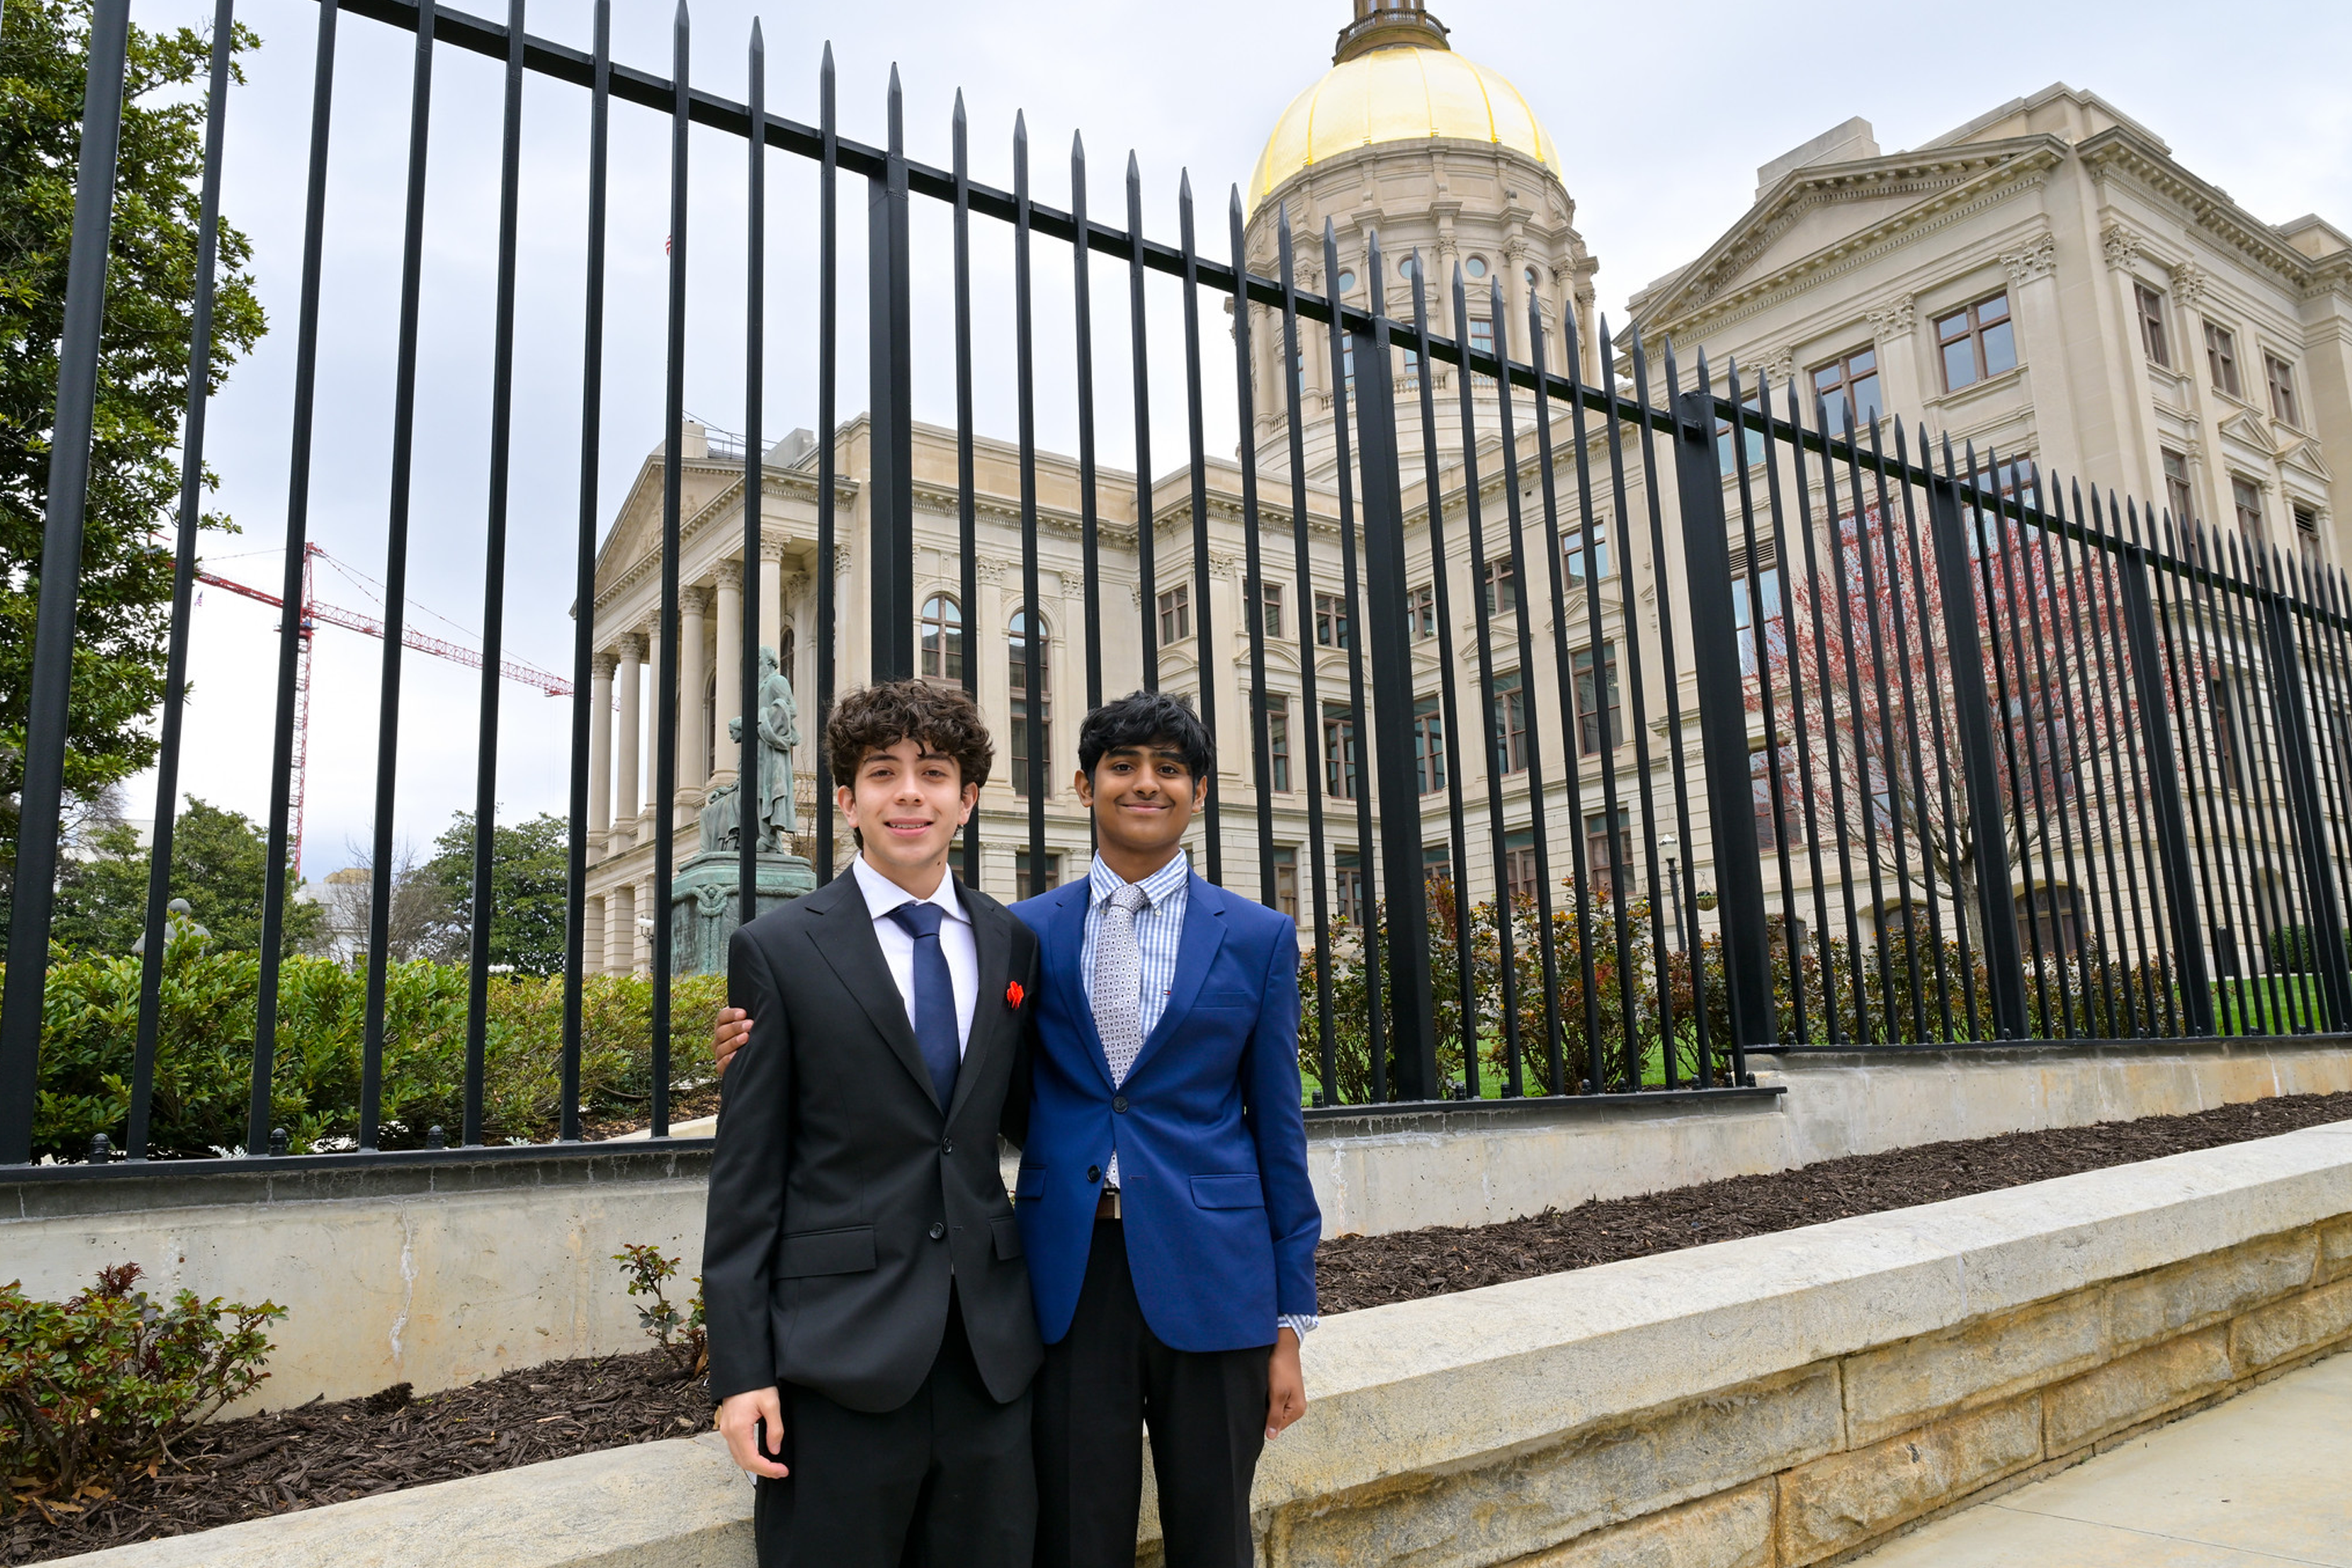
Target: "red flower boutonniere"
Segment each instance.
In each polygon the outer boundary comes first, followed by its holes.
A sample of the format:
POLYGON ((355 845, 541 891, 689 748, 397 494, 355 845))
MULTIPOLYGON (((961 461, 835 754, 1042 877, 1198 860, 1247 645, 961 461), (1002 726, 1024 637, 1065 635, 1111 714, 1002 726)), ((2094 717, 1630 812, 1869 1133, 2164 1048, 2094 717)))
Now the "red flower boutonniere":
POLYGON ((1022 985, 1016 981, 1008 984, 1005 994, 1006 1004, 1010 1009, 1018 1010, 1022 1005, 1025 994, 1022 985))

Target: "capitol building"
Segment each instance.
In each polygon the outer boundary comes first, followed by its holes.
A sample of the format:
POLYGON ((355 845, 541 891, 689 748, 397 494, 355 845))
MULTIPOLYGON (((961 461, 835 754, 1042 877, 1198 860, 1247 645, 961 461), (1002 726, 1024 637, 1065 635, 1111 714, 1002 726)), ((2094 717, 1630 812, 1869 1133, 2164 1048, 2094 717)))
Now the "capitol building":
MULTIPOLYGON (((1753 200, 1702 254, 1631 295, 1643 348, 1794 382, 1849 417, 1885 414, 2237 531, 2248 541, 2346 564, 2352 478, 2352 237, 2315 216, 2271 225, 2175 159, 2162 137, 2092 91, 2055 83, 1908 150, 1882 151, 1868 122, 1853 118, 1760 165, 1753 200)), ((1276 115, 1244 192, 1250 269, 1276 275, 1277 215, 1288 214, 1301 289, 1367 302, 1370 237, 1378 234, 1388 312, 1410 315, 1412 256, 1430 267, 1432 332, 1491 343, 1487 302, 1499 284, 1511 356, 1524 361, 1530 309, 1543 320, 1555 372, 1564 316, 1594 324, 1598 261, 1579 229, 1571 169, 1522 91, 1415 0, 1358 0, 1328 68, 1276 115), (1446 284, 1459 266, 1471 306, 1457 322, 1446 284), (1339 270, 1327 278, 1321 236, 1337 232, 1339 270)), ((1320 327, 1304 332, 1297 376, 1313 581, 1295 581, 1288 405, 1279 316, 1253 305, 1255 450, 1266 595, 1246 604, 1239 454, 1213 454, 1207 466, 1210 605, 1197 606, 1191 470, 1181 455, 1149 482, 1103 468, 1096 498, 1107 620, 1155 616, 1161 687, 1213 696, 1229 881, 1255 891, 1256 792, 1249 735, 1249 616, 1264 624, 1278 903, 1305 919, 1308 771, 1325 788, 1329 909, 1354 916, 1370 891, 1358 862, 1333 370, 1320 327), (1205 609, 1222 650, 1202 668, 1192 616, 1205 609), (1302 647, 1313 649, 1321 712, 1307 711, 1302 647), (1150 527, 1157 581, 1139 580, 1137 542, 1150 527)), ((1040 599, 1022 603, 1019 447, 983 435, 976 442, 977 595, 962 602, 956 434, 917 424, 913 440, 918 672, 960 685, 969 666, 999 746, 999 770, 982 795, 980 887, 1007 900, 1084 873, 1089 825, 1067 784, 1086 694, 1080 472, 1075 455, 1036 454, 1040 599), (1046 752, 1045 861, 1029 865, 1028 748, 1046 752), (1045 641, 1040 689, 1026 689, 1022 649, 1034 616, 1045 641)), ((683 494, 677 820, 683 860, 706 792, 733 780, 743 584, 743 454, 695 424, 654 448, 608 526, 595 578, 587 967, 645 970, 653 897, 653 723, 663 488, 673 446, 683 494)), ((1394 354, 1409 574, 1419 584, 1444 572, 1455 626, 1443 626, 1414 591, 1415 680, 1434 726, 1441 647, 1465 647, 1498 587, 1475 578, 1464 536, 1458 372, 1394 354), (1444 461, 1434 498, 1423 476, 1418 377, 1432 374, 1444 461), (1426 520, 1433 500, 1446 519, 1447 559, 1431 561, 1426 520)), ((758 623, 801 694, 801 850, 831 819, 813 800, 818 473, 814 437, 795 431, 764 455, 758 623)), ((835 510, 839 689, 867 679, 869 423, 859 414, 837 430, 835 510)), ((1603 635, 1577 657, 1612 677, 1624 616, 1658 616, 1651 592, 1626 605, 1611 552, 1633 550, 1636 583, 1676 580, 1678 560, 1651 560, 1648 528, 1620 530, 1599 430, 1591 447, 1597 527, 1561 512, 1571 571, 1604 567, 1603 635)), ((1562 703, 1548 650, 1495 679, 1544 722, 1547 766, 1559 782, 1562 703)), ((1496 388, 1473 377, 1475 466, 1491 542, 1506 485, 1496 388)), ((1606 879, 1612 823, 1596 812, 1581 825, 1548 817, 1555 876, 1573 854, 1606 879)), ((1143 683, 1139 638, 1104 635, 1102 691, 1114 696, 1143 683)), ((1633 768, 1627 747, 1581 745, 1582 800, 1598 803, 1604 770, 1633 768)), ((1430 868, 1449 871, 1444 789, 1423 796, 1430 868)), ((1589 384, 1631 373, 1580 330, 1578 370, 1589 384)), ((1465 797, 1487 799, 1485 748, 1466 735, 1458 746, 1465 797)), ((1517 472, 1529 500, 1541 483, 1521 393, 1517 472)), ((1502 780, 1507 823, 1528 820, 1526 773, 1502 780)), ((1474 831, 1465 874, 1491 888, 1488 838, 1474 831)), ((1575 456, 1561 412, 1553 422, 1563 496, 1575 456)), ((1705 878, 1705 846, 1690 845, 1689 875, 1705 878)), ((1622 503, 1646 518, 1638 474, 1622 503)), ((1464 724, 1480 696, 1459 690, 1464 724)))

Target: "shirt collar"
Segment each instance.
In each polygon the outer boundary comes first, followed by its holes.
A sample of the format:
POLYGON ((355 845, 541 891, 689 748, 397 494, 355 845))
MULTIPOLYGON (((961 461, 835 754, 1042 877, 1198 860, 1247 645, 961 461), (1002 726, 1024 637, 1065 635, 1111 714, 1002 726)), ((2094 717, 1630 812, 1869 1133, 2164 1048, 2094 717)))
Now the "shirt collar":
MULTIPOLYGON (((1181 848, 1168 863, 1139 884, 1144 889, 1152 908, 1158 909, 1178 889, 1187 884, 1191 874, 1188 852, 1181 848)), ((1101 901, 1129 884, 1105 863, 1098 854, 1092 862, 1088 881, 1090 904, 1101 901)))
POLYGON ((874 868, 860 854, 853 859, 852 868, 871 918, 878 921, 908 901, 936 903, 949 918, 970 924, 970 918, 955 891, 955 879, 943 866, 939 885, 929 898, 919 900, 874 868))

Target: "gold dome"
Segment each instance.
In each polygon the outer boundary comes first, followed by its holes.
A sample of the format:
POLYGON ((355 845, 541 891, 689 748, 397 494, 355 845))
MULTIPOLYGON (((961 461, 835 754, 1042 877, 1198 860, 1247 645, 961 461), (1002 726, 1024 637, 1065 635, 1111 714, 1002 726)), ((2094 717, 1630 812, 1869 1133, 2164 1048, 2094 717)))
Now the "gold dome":
POLYGON ((1517 89, 1499 74, 1442 47, 1383 47, 1342 61, 1295 100, 1280 117, 1254 171, 1245 200, 1252 213, 1269 192, 1303 169, 1353 149, 1378 143, 1443 139, 1483 142, 1513 149, 1543 163, 1557 177, 1565 178, 1557 148, 1517 89))

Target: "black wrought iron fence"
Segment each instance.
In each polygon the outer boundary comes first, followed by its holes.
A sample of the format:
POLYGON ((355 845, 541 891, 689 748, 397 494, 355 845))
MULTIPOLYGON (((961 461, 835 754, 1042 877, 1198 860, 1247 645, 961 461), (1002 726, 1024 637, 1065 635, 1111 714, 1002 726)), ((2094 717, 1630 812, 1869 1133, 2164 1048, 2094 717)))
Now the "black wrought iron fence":
MULTIPOLYGON (((858 679, 924 674, 978 689, 982 639, 960 621, 959 658, 919 665, 913 312, 935 283, 953 310, 952 553, 961 615, 981 602, 973 232, 1009 241, 1025 877, 1051 864, 1049 671, 1041 603, 1040 375, 1065 376, 1075 411, 1083 690, 1089 706, 1131 669, 1192 693, 1213 732, 1221 686, 1237 681, 1247 758, 1213 780, 1200 843, 1207 876, 1295 910, 1305 928, 1305 1070, 1318 1104, 1717 1089, 1747 1082, 1747 1052, 1768 1045, 2155 1037, 2343 1028, 2352 1016, 2338 876, 2352 847, 2352 646, 2346 584, 2330 569, 1706 364, 1685 373, 1672 347, 1581 321, 1530 294, 1523 317, 1372 236, 1349 237, 1368 286, 1344 282, 1339 235, 1304 239, 1276 216, 1273 275, 1251 271, 1251 223, 1233 196, 1223 260, 1202 255, 1189 181, 1173 246, 1149 238, 1131 156, 1123 227, 1089 217, 1082 149, 1065 210, 1035 199, 1024 128, 1014 127, 1014 185, 993 189, 969 175, 968 126, 956 105, 948 168, 907 153, 894 77, 880 147, 839 133, 829 50, 820 67, 818 123, 769 111, 762 42, 750 40, 748 102, 694 87, 682 6, 667 78, 614 63, 604 0, 586 52, 529 35, 517 0, 503 25, 410 0, 320 0, 285 520, 287 600, 299 604, 309 498, 338 28, 344 14, 413 34, 373 865, 391 865, 399 740, 428 132, 442 50, 504 64, 477 823, 492 819, 498 776, 522 82, 530 72, 589 96, 560 1140, 579 1139, 594 769, 609 106, 616 99, 667 116, 670 156, 664 428, 684 428, 692 135, 738 139, 747 154, 739 693, 758 689, 765 465, 762 386, 778 342, 813 384, 814 714, 858 679), (866 183, 866 467, 844 473, 838 182, 866 183), (1095 267, 1124 267, 1133 469, 1098 461, 1095 267), (1154 319, 1171 282, 1181 293, 1182 484, 1154 473, 1154 319), (772 224, 814 235, 814 325, 779 330, 764 296, 772 224), (1202 322, 1220 297, 1232 311, 1234 460, 1212 437, 1202 322), (1036 258, 1050 247, 1067 261, 1074 359, 1041 365, 1036 258), (865 572, 870 647, 845 647, 837 569, 850 542, 865 572), (1213 613, 1221 549, 1239 548, 1242 638, 1213 613), (815 202, 772 208, 774 157, 815 173, 815 202), (931 204, 952 228, 945 262, 912 249, 915 203, 931 204), (838 498, 854 479, 863 532, 841 539, 838 498)), ((126 0, 98 0, 42 574, 0 1058, 0 1163, 35 1152, 84 489, 102 309, 126 0)), ((136 1036, 126 1044, 121 1145, 145 1155, 158 1053, 205 403, 192 392, 136 1036)), ((281 993, 296 639, 284 637, 275 682, 268 883, 247 1068, 247 1149, 269 1146, 281 993)), ((656 659, 651 887, 668 889, 677 863, 683 461, 664 461, 656 659)), ((373 881, 363 1033, 347 1141, 362 1152, 422 1138, 386 1131, 383 1087, 404 1043, 387 1012, 392 878, 373 881)), ((473 866, 461 1142, 485 1139, 492 837, 480 833, 473 866)), ((232 0, 218 0, 192 360, 208 353, 232 0)), ((676 931, 656 917, 649 939, 649 1121, 667 1136, 676 931)), ((755 902, 754 834, 740 832, 740 915, 755 902)), ((833 875, 829 831, 814 833, 814 875, 833 875)), ((761 776, 752 725, 739 765, 761 776)))

